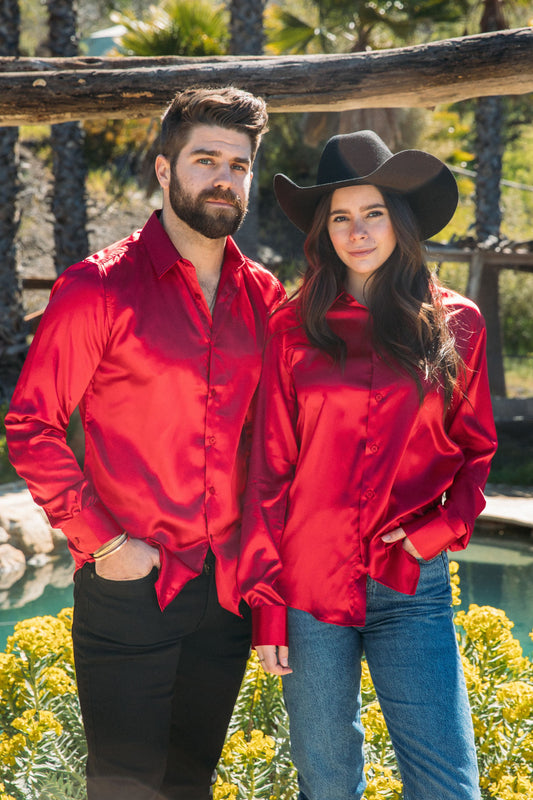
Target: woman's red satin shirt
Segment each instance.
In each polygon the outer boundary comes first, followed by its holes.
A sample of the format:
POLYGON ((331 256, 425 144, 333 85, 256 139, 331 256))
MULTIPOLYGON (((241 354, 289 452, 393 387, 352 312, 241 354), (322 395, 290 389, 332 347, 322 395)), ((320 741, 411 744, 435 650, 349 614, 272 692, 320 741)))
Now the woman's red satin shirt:
POLYGON ((92 551, 124 530, 160 548, 161 568, 156 587, 161 607, 165 607, 189 579, 200 573, 209 545, 217 558, 216 581, 221 604, 236 613, 240 599, 236 585, 238 531, 249 450, 250 408, 258 382, 268 313, 285 295, 274 275, 242 255, 231 239, 227 241, 214 315, 210 314, 192 264, 180 256, 162 226, 156 211, 140 231, 71 267, 58 279, 26 360, 6 421, 10 457, 38 504, 44 507, 52 526, 63 529, 78 567, 91 558, 92 551), (82 473, 65 439, 71 413, 79 405, 85 431, 85 461, 82 473))
POLYGON ((485 505, 483 493, 496 440, 487 375, 484 322, 475 304, 448 290, 443 299, 456 346, 465 363, 464 396, 458 391, 445 417, 442 391, 428 386, 421 405, 414 380, 379 357, 373 347, 368 309, 343 292, 326 317, 331 327, 348 345, 344 371, 309 343, 298 320, 293 300, 271 316, 259 393, 248 487, 246 494, 238 578, 241 591, 253 610, 255 645, 286 644, 285 605, 301 609, 330 624, 364 626, 367 575, 400 592, 414 595, 419 575, 418 560, 407 553, 400 541, 387 545, 381 540, 384 533, 401 526, 424 559, 430 559, 445 549, 458 550, 467 546, 475 520, 485 505))

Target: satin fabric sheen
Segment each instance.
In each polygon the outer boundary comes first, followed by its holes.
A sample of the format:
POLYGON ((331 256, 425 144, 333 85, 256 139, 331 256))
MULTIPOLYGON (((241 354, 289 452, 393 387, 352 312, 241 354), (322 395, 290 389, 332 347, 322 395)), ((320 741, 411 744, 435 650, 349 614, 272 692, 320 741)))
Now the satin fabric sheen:
POLYGON ((217 558, 217 586, 221 605, 237 613, 239 601, 235 575, 238 550, 238 527, 249 452, 250 409, 259 376, 267 314, 285 295, 281 286, 271 273, 242 255, 233 241, 228 238, 213 319, 198 283, 194 266, 178 254, 154 212, 143 229, 68 269, 55 283, 50 301, 29 352, 6 419, 10 459, 53 525, 66 534, 77 568, 90 559, 93 551, 123 530, 161 549, 161 570, 155 587, 163 609, 190 579, 200 573, 209 545, 217 558), (82 473, 65 439, 71 413, 79 405, 86 433, 85 463, 82 473))
POLYGON ((445 549, 456 550, 466 547, 476 518, 485 506, 483 490, 497 443, 487 376, 485 324, 477 308, 471 301, 447 291, 443 299, 458 349, 466 365, 466 400, 458 391, 444 420, 442 391, 428 386, 421 406, 414 380, 379 358, 372 345, 369 310, 343 292, 327 314, 331 329, 346 341, 348 350, 344 372, 326 355, 310 345, 298 321, 294 301, 275 312, 271 318, 259 391, 248 488, 245 502, 238 582, 245 598, 252 607, 255 644, 286 644, 286 605, 309 612, 321 621, 341 625, 364 626, 367 575, 397 591, 414 595, 420 571, 417 559, 407 554, 400 541, 386 546, 380 537, 401 525, 422 557, 427 561, 445 549))

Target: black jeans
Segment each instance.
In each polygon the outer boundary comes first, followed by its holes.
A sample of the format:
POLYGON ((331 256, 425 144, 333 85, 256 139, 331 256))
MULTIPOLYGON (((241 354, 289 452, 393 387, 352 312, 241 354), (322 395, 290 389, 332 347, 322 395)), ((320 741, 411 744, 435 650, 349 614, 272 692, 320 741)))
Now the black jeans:
POLYGON ((211 796, 213 776, 243 676, 250 647, 250 610, 245 607, 241 618, 223 609, 218 602, 214 577, 214 560, 210 553, 201 574, 189 582, 162 613, 154 589, 157 569, 143 579, 121 582, 105 580, 95 574, 94 564, 86 564, 75 576, 73 639, 79 695, 88 747, 87 776, 88 800, 207 800, 211 796))

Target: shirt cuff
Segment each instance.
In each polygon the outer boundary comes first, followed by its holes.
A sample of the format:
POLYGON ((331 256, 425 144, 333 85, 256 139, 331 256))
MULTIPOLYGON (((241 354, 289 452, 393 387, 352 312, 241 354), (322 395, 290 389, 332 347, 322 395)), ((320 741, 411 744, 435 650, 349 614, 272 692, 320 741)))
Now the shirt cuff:
POLYGON ((458 519, 454 520, 455 525, 448 520, 446 510, 442 505, 435 509, 401 526, 413 545, 424 560, 429 560, 448 548, 455 550, 464 549, 467 545, 469 539, 467 527, 463 521, 458 519))
POLYGON ((124 532, 124 530, 101 503, 97 503, 84 509, 71 519, 66 522, 61 523, 61 529, 71 544, 79 551, 90 555, 105 543, 124 532))
POLYGON ((263 605, 252 608, 252 646, 265 645, 286 646, 288 643, 287 620, 287 606, 266 605, 263 605))

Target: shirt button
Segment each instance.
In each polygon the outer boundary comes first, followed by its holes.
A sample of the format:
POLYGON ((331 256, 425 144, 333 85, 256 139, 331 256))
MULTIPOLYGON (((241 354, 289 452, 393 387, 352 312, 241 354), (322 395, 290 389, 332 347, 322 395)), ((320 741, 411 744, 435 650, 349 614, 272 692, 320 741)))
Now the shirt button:
POLYGON ((214 495, 216 491, 214 487, 212 486, 210 486, 208 492, 209 490, 209 494, 214 495))
POLYGON ((378 392, 375 396, 376 401, 379 402, 383 399, 383 394, 378 392))
POLYGON ((379 446, 375 443, 370 446, 370 452, 374 454, 378 452, 379 450, 379 446))
POLYGON ((207 438, 209 439, 208 440, 209 444, 214 445, 216 441, 216 437, 215 436, 211 436, 207 438))
POLYGON ((210 397, 212 398, 216 397, 217 393, 217 390, 213 388, 210 391, 210 397))
POLYGON ((370 500, 374 498, 375 496, 375 492, 371 489, 367 489, 364 494, 365 499, 370 500))

